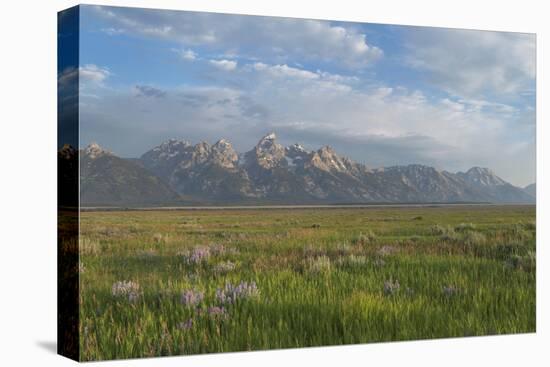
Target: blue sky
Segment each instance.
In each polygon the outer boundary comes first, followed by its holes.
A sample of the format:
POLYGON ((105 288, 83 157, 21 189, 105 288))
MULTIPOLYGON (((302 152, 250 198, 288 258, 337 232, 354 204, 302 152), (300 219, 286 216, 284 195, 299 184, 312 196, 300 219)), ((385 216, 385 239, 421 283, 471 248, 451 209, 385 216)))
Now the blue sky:
POLYGON ((426 164, 451 171, 465 170, 472 166, 487 166, 509 182, 522 186, 535 181, 535 35, 526 34, 387 25, 127 8, 82 6, 80 18, 80 95, 81 145, 96 142, 122 156, 135 157, 171 137, 196 143, 204 140, 212 143, 221 138, 228 138, 239 152, 249 150, 266 132, 275 131, 282 144, 300 143, 312 149, 329 144, 342 154, 373 167, 415 163, 426 164))

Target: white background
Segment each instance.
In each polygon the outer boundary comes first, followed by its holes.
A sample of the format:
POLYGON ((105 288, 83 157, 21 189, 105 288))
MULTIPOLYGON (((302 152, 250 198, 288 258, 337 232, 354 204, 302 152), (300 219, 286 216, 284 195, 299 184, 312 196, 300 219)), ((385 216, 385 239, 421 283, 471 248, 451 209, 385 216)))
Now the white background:
MULTIPOLYGON (((74 363, 55 354, 56 324, 56 11, 77 4, 73 1, 10 1, 2 2, 0 42, 0 115, 0 211, 0 366, 68 365, 74 363)), ((550 366, 549 286, 548 281, 549 252, 543 247, 548 239, 548 190, 548 172, 543 166, 548 160, 548 129, 544 124, 548 109, 548 77, 543 67, 548 66, 550 41, 548 13, 544 8, 545 1, 415 0, 395 1, 391 0, 365 1, 338 0, 325 3, 318 1, 276 0, 121 1, 97 1, 102 4, 287 16, 311 18, 529 32, 537 32, 537 184, 538 188, 537 225, 537 333, 528 335, 468 338, 263 352, 239 353, 110 362, 100 365, 179 366, 207 366, 310 365, 345 365, 500 366, 550 366)))

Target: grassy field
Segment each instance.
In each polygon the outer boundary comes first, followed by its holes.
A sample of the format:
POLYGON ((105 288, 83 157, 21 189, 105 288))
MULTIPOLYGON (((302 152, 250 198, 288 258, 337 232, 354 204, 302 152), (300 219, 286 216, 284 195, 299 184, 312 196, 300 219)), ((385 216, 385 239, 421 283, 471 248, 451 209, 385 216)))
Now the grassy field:
POLYGON ((82 360, 91 360, 299 347, 527 332, 535 332, 535 206, 469 207, 325 209, 86 212, 81 216, 80 269, 80 343, 82 360))

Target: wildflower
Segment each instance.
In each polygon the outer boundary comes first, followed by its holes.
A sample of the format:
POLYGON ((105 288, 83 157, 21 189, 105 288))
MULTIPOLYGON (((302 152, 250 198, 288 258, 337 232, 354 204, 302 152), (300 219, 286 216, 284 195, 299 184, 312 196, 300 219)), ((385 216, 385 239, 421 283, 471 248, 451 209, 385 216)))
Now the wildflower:
POLYGON ((131 281, 117 281, 112 286, 112 295, 116 297, 127 298, 130 302, 134 302, 138 300, 141 294, 139 284, 135 282, 131 281))
POLYGON ((394 281, 391 279, 384 282, 384 294, 388 295, 389 296, 393 295, 399 291, 400 287, 400 285, 398 281, 394 281))
POLYGON ((178 328, 182 330, 188 330, 192 328, 193 326, 193 318, 192 320, 191 318, 184 322, 181 322, 178 324, 178 328))
POLYGON ((213 256, 218 256, 228 254, 234 254, 238 253, 237 249, 236 249, 232 247, 228 247, 221 244, 217 244, 215 243, 208 246, 208 248, 213 256))
POLYGON ((190 306, 195 306, 199 304, 204 299, 204 295, 202 292, 198 291, 191 290, 187 290, 182 293, 181 298, 180 300, 183 305, 190 306))
POLYGON ((236 287, 230 283, 226 283, 225 288, 218 288, 216 291, 216 298, 220 304, 233 304, 240 300, 248 299, 253 298, 259 295, 259 291, 255 282, 253 281, 249 283, 241 281, 236 287))
POLYGON ((235 263, 231 262, 232 261, 228 261, 226 262, 222 262, 215 265, 213 271, 215 272, 213 273, 222 274, 227 273, 235 269, 236 267, 235 263))
POLYGON ((210 256, 210 249, 206 247, 197 247, 192 250, 194 251, 188 252, 180 253, 181 256, 183 256, 185 262, 189 264, 199 264, 208 260, 210 256))

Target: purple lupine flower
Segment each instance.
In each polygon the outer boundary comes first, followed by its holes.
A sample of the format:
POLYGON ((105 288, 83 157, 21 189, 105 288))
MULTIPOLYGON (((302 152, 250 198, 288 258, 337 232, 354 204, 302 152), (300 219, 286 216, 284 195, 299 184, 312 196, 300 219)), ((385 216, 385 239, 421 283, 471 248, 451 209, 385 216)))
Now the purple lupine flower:
POLYGON ((116 297, 122 297, 127 298, 130 302, 134 302, 138 300, 141 294, 139 285, 137 282, 129 281, 116 281, 112 286, 112 295, 116 297))
POLYGON ((238 285, 234 285, 230 283, 226 283, 225 288, 218 288, 216 291, 216 299, 222 304, 233 304, 240 300, 248 299, 255 297, 259 295, 259 290, 255 282, 253 281, 249 283, 247 282, 241 281, 238 285))
POLYGON ((208 260, 210 256, 210 252, 209 248, 205 247, 196 247, 190 252, 185 252, 180 254, 184 257, 184 261, 188 263, 189 264, 199 264, 208 260))
POLYGON ((204 298, 204 296, 203 292, 192 290, 187 290, 182 293, 181 298, 180 300, 183 305, 190 306, 195 306, 199 304, 204 298))

